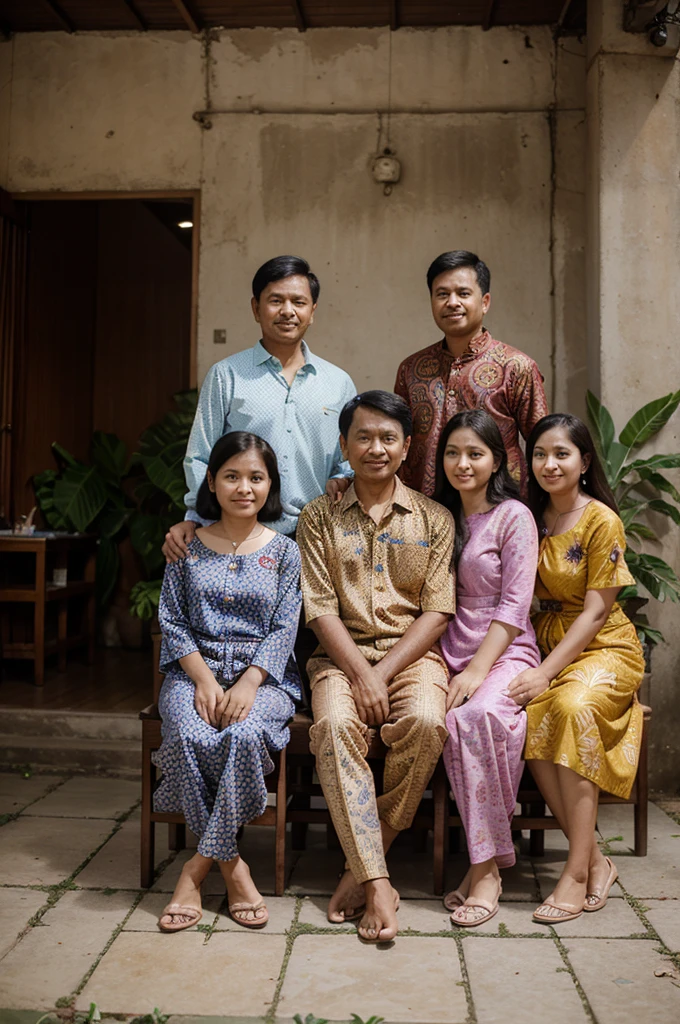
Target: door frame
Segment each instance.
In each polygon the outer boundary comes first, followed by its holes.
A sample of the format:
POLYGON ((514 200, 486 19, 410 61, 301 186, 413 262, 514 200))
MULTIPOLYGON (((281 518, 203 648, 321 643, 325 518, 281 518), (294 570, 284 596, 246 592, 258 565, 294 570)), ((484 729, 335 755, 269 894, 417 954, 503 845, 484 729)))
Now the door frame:
POLYGON ((82 201, 135 200, 156 199, 160 200, 191 199, 193 204, 192 250, 190 332, 189 375, 189 388, 197 387, 197 347, 199 268, 200 248, 201 191, 196 189, 183 190, 86 191, 78 192, 57 191, 32 191, 11 193, 12 199, 16 202, 57 201, 82 201))

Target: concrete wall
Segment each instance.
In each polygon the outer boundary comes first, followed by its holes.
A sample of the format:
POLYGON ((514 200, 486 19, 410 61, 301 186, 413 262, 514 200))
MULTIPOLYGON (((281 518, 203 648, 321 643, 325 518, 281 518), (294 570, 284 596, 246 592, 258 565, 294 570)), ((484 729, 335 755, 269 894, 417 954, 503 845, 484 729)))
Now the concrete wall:
POLYGON ((199 381, 213 361, 248 345, 257 337, 247 301, 253 269, 272 254, 289 251, 305 254, 322 278, 322 299, 310 342, 317 351, 348 368, 359 387, 392 386, 399 359, 436 339, 424 277, 429 260, 447 248, 476 249, 491 265, 493 301, 488 323, 494 333, 534 355, 543 370, 549 394, 581 411, 585 352, 583 286, 584 54, 575 40, 556 49, 548 29, 457 29, 428 30, 314 30, 304 33, 261 29, 214 33, 204 42, 185 33, 20 35, 0 46, 0 171, 12 192, 200 188, 202 195, 198 360, 199 381), (370 165, 377 150, 388 142, 388 106, 391 92, 389 142, 402 162, 402 179, 388 198, 371 178, 370 165), (13 64, 10 117, 3 117, 3 67, 13 64), (227 347, 213 345, 213 329, 227 328, 227 347), (191 116, 206 109, 205 129, 191 116))
MULTIPOLYGON (((680 64, 677 58, 658 53, 644 35, 625 34, 620 27, 620 5, 611 0, 593 0, 589 5, 587 96, 588 116, 588 327, 590 376, 620 429, 641 405, 680 387, 680 356, 676 338, 680 307, 678 272, 680 265, 680 137, 678 115, 680 108, 680 64)), ((680 725, 677 685, 680 669, 677 604, 650 602, 648 617, 665 635, 669 642, 654 649, 650 696, 654 711, 652 730, 652 783, 660 788, 678 790, 678 737, 680 725)), ((680 571, 680 530, 665 517, 655 515, 649 520, 659 539, 645 545, 680 571)), ((680 451, 680 413, 676 413, 657 438, 640 451, 640 456, 680 451)), ((680 488, 680 471, 664 471, 680 488)))

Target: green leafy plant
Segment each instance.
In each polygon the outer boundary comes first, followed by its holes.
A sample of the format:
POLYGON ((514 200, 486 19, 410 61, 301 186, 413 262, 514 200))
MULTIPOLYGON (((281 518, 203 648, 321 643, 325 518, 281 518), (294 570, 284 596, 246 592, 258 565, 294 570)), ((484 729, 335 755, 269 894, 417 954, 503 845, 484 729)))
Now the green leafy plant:
POLYGON ((184 497, 186 486, 183 468, 184 457, 197 403, 196 389, 173 395, 177 408, 145 431, 140 438, 138 451, 132 457, 131 463, 143 472, 134 492, 139 510, 130 528, 132 543, 143 559, 148 578, 135 584, 130 595, 130 612, 142 619, 151 619, 157 611, 165 563, 161 549, 165 535, 170 526, 183 518, 185 510, 184 497))
POLYGON ((310 1013, 303 1018, 300 1014, 294 1015, 295 1024, 329 1024, 328 1020, 321 1018, 316 1018, 314 1014, 310 1013))
POLYGON ((669 517, 676 525, 680 525, 680 492, 661 470, 680 467, 680 453, 652 455, 640 458, 635 453, 663 428, 680 404, 680 391, 676 391, 646 404, 630 418, 616 440, 614 423, 610 413, 591 391, 587 391, 588 416, 607 478, 618 503, 628 542, 626 561, 637 585, 622 589, 619 599, 634 623, 643 642, 653 645, 664 639, 660 631, 651 627, 645 615, 639 613, 640 607, 648 602, 648 595, 661 601, 680 601, 680 580, 671 566, 661 558, 640 549, 640 541, 658 539, 646 518, 649 511, 669 517))
POLYGON ((92 436, 89 464, 80 461, 56 442, 51 446, 60 469, 44 471, 33 478, 36 500, 46 522, 54 530, 80 533, 93 532, 99 535, 96 570, 97 597, 100 606, 106 605, 116 585, 120 564, 118 545, 134 507, 123 490, 123 482, 129 472, 129 467, 125 445, 116 435, 97 431, 92 436))
POLYGON ((140 560, 145 577, 131 591, 131 612, 144 619, 152 618, 158 606, 164 563, 161 547, 168 527, 183 517, 185 488, 182 462, 197 403, 197 390, 192 390, 173 395, 176 408, 141 434, 137 451, 128 459, 124 442, 115 435, 98 431, 93 434, 88 463, 81 462, 56 442, 51 446, 59 469, 44 471, 33 478, 37 503, 48 526, 57 531, 96 533, 99 537, 96 571, 97 595, 100 608, 106 606, 114 591, 120 571, 119 543, 127 534, 140 560))

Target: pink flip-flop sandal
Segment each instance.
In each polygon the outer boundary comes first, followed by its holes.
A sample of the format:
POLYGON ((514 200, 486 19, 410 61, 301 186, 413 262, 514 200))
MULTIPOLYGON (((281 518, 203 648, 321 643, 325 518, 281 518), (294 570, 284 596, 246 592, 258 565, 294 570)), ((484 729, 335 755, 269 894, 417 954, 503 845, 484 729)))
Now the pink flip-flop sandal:
POLYGON ((180 931, 194 926, 199 923, 202 917, 202 911, 197 908, 177 903, 170 903, 163 910, 158 920, 158 928, 162 931, 167 933, 180 931), (162 918, 167 915, 178 916, 191 916, 193 919, 187 922, 167 925, 162 924, 162 918))

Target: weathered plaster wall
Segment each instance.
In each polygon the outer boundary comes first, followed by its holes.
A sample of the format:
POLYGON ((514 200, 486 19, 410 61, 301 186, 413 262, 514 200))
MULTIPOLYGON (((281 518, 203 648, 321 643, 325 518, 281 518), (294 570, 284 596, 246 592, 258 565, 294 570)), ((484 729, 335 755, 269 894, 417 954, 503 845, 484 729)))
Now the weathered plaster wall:
POLYGON ((182 33, 21 35, 0 47, 0 91, 3 53, 14 56, 10 140, 2 134, 2 91, 0 95, 0 174, 4 162, 11 191, 202 188, 198 359, 199 381, 213 361, 252 342, 255 334, 247 299, 253 268, 277 251, 306 254, 322 278, 322 301, 310 341, 319 352, 347 367, 359 386, 391 386, 399 359, 436 338, 423 277, 430 259, 448 247, 472 247, 488 260, 493 274, 493 303, 488 322, 494 333, 533 354, 558 400, 578 402, 579 373, 586 359, 583 325, 573 311, 584 307, 570 292, 581 287, 582 239, 579 209, 582 174, 583 57, 574 41, 558 55, 548 30, 353 30, 280 31, 263 29, 212 33, 207 42, 182 33), (369 167, 377 148, 387 143, 387 109, 391 98, 390 142, 403 163, 403 178, 388 198, 372 180, 369 167), (227 327, 228 346, 213 345, 214 328, 227 327), (209 131, 191 116, 208 109, 209 131))
MULTIPOLYGON (((589 7, 588 132, 588 170, 589 352, 592 378, 620 430, 638 407, 680 386, 680 356, 676 339, 680 305, 678 270, 680 263, 680 138, 678 116, 680 105, 680 64, 676 58, 659 55, 643 36, 630 36, 619 29, 620 7, 611 0, 594 0, 589 7)), ((670 641, 654 651, 651 696, 654 712, 652 731, 652 784, 676 790, 680 782, 677 737, 680 731, 680 707, 676 696, 679 673, 678 605, 651 603, 648 615, 670 641)), ((656 516, 652 524, 660 539, 655 551, 680 571, 680 531, 664 517, 656 516)), ((680 452, 680 416, 678 412, 658 437, 640 453, 680 452)), ((667 471, 680 488, 680 471, 667 471)))

